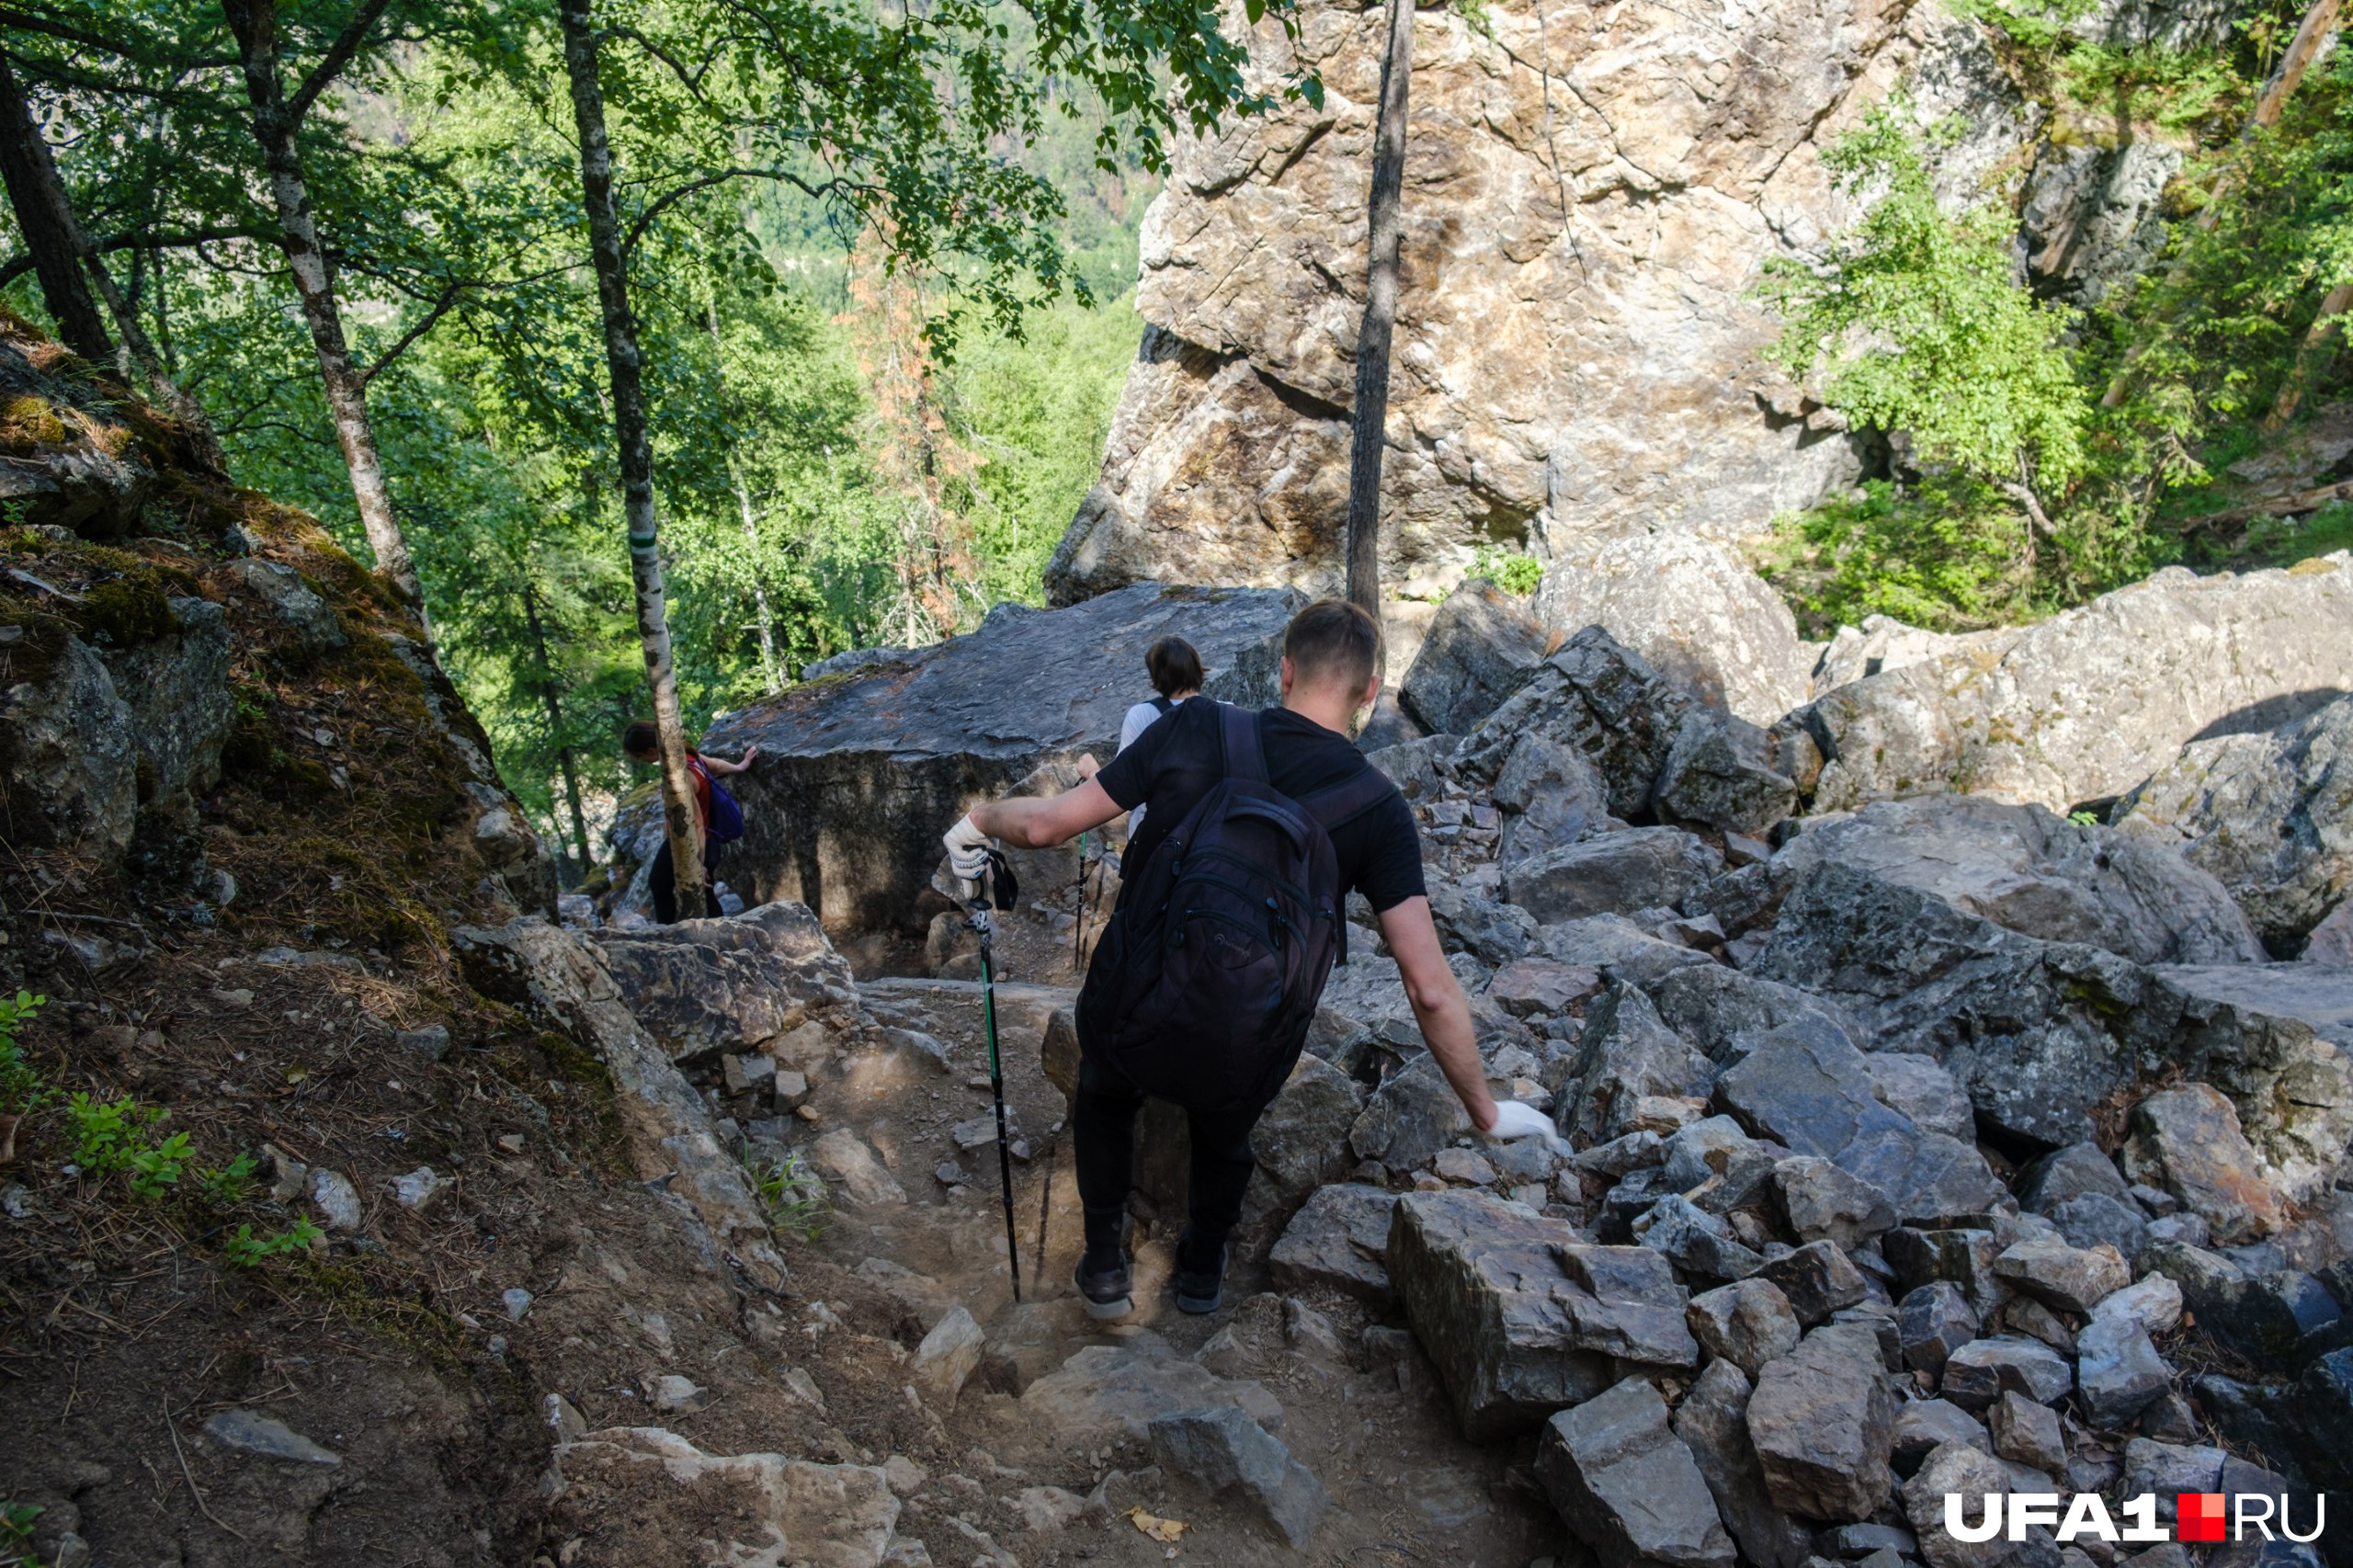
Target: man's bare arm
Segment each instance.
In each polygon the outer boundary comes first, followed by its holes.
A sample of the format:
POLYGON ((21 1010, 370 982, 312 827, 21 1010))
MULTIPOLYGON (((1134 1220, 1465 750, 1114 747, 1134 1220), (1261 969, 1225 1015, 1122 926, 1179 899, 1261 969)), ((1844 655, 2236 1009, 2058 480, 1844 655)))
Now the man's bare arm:
POLYGON ((969 818, 983 834, 1022 847, 1041 848, 1059 845, 1124 814, 1096 779, 1090 778, 1072 790, 1052 797, 1022 797, 988 802, 973 808, 969 818))
POLYGON ((1427 898, 1416 895, 1378 914, 1383 939, 1399 966, 1401 977, 1427 1046, 1479 1131, 1494 1129, 1498 1110, 1488 1089, 1467 1002, 1441 949, 1427 898))

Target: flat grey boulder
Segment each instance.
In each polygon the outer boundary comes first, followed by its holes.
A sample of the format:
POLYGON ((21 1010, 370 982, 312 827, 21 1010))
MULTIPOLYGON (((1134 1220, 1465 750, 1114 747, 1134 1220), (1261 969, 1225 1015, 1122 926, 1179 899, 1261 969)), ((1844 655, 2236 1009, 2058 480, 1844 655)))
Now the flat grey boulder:
POLYGON ((1257 1381, 1223 1379, 1194 1362, 1122 1346, 1094 1345, 1076 1350, 1059 1369, 1031 1382, 1020 1397, 1023 1417, 1074 1445, 1115 1442, 1122 1437, 1148 1443, 1154 1421, 1176 1412, 1209 1406, 1232 1406, 1263 1427, 1279 1428, 1284 1419, 1279 1403, 1257 1381))
POLYGON ((2119 801, 2114 818, 2118 831, 2177 851, 2227 887, 2265 940, 2286 953, 2316 926, 2353 886, 2353 698, 2339 698, 2298 721, 2268 732, 2197 739, 2119 801))
POLYGON ((630 1007, 643 1026, 680 1062, 698 1062, 722 1052, 750 1051, 818 1017, 855 1012, 858 995, 852 972, 805 904, 779 900, 733 916, 595 932, 595 941, 630 1007))
POLYGON ((1570 1226, 1475 1191, 1411 1193, 1397 1199, 1386 1255, 1389 1270, 1413 1331, 1438 1369, 1464 1435, 1475 1442, 1528 1429, 1555 1411, 1590 1398, 1618 1380, 1620 1361, 1663 1368, 1696 1366, 1699 1351, 1683 1321, 1687 1296, 1661 1255, 1640 1247, 1601 1247, 1581 1243, 1570 1226))
POLYGON ((1482 578, 1466 582, 1440 604, 1402 682, 1400 702, 1407 712, 1431 733, 1465 733, 1501 705, 1543 662, 1550 640, 1547 631, 1528 616, 1524 603, 1510 597, 1482 578))
POLYGON ((1504 886, 1506 901, 1529 912, 1540 925, 1660 907, 1679 908, 1700 894, 1723 868, 1721 858, 1695 835, 1675 827, 1641 827, 1612 832, 1544 852, 1506 866, 1504 886))
POLYGON ((1512 744, 1493 786, 1493 800, 1505 813, 1499 843, 1498 859, 1507 866, 1607 830, 1610 812, 1607 788, 1596 768, 1578 750, 1539 733, 1522 733, 1512 744))
POLYGON ((1713 1064, 1662 1022, 1648 997, 1633 985, 1619 983, 1589 1006, 1576 1054, 1563 1060, 1566 1073, 1553 1086, 1563 1095, 1559 1121, 1564 1132, 1599 1142, 1615 1140, 1645 1119, 1645 1101, 1703 1097, 1714 1078, 1713 1064))
POLYGON ((277 1419, 243 1407, 225 1410, 208 1417, 201 1428, 208 1437, 235 1451, 284 1461, 327 1466, 340 1466, 341 1456, 297 1432, 277 1419))
POLYGON ((828 931, 921 930, 940 904, 926 892, 940 856, 939 836, 975 800, 997 794, 1047 763, 1074 761, 1083 751, 1109 761, 1125 710, 1145 693, 1141 653, 1161 634, 1184 635, 1199 652, 1210 677, 1208 695, 1258 706, 1274 701, 1280 632, 1302 599, 1291 589, 1187 588, 1139 582, 1057 610, 992 614, 978 631, 787 690, 718 719, 705 734, 706 749, 729 756, 756 743, 763 752, 750 773, 729 783, 745 806, 746 835, 722 851, 722 876, 760 903, 786 897, 810 903, 828 931))
POLYGON ((1836 861, 1938 897, 1956 907, 2026 935, 2098 947, 2143 964, 2262 962, 2265 949, 2222 883, 2167 847, 2108 828, 2077 824, 2036 805, 2014 805, 1982 796, 1958 795, 1870 803, 1854 816, 1798 835, 1773 858, 1774 880, 1788 886, 1825 862, 1836 861))
POLYGON ((1284 1202, 1297 1203, 1325 1184, 1339 1180, 1352 1165, 1347 1135, 1361 1108, 1365 1092, 1352 1078, 1317 1057, 1303 1051, 1285 1084, 1252 1130, 1249 1139, 1254 1156, 1284 1202))
POLYGON ((1563 1520, 1606 1568, 1631 1568, 1650 1563, 1732 1568, 1735 1551, 1691 1450, 1669 1429, 1667 1406, 1654 1386, 1643 1377, 1630 1377, 1547 1422, 1536 1461, 1536 1475, 1563 1520))
POLYGON ((1426 1053, 1414 1059, 1371 1096, 1351 1125, 1347 1141, 1359 1158, 1380 1161, 1393 1169, 1410 1171, 1427 1165, 1439 1151, 1472 1130, 1470 1119, 1434 1057, 1426 1053))
POLYGON ((1392 1298, 1392 1281, 1384 1261, 1396 1197, 1377 1187, 1344 1183, 1320 1187, 1293 1216, 1267 1256, 1274 1284, 1289 1292, 1318 1286, 1332 1288, 1380 1306, 1392 1298))
POLYGON ((1795 1153, 1820 1157, 1883 1193, 1902 1219, 1939 1218, 1981 1211, 2002 1195, 2000 1186, 1976 1148, 1945 1133, 1927 1131, 1874 1095, 1867 1060, 1842 1031, 1817 1019, 1784 1025, 1759 1037, 1755 1048, 1722 1073, 1715 1085, 1716 1101, 1754 1134, 1780 1143, 1795 1153))
POLYGON ((1703 952, 1650 935, 1621 915, 1605 915, 1546 925, 1540 931, 1546 953, 1558 961, 1598 969, 1606 979, 1649 988, 1671 971, 1690 968, 1721 968, 1703 952))
POLYGON ((1148 1426, 1153 1452, 1163 1470, 1188 1478, 1213 1495, 1239 1494, 1256 1506, 1294 1550, 1304 1547, 1331 1506, 1327 1493, 1314 1474, 1245 1411, 1233 1405, 1216 1405, 1171 1412, 1153 1418, 1148 1426))
POLYGON ((1786 1023, 1818 1017, 1853 1036, 1853 1027, 1836 1005, 1803 990, 1709 961, 1684 962, 1636 980, 1648 993, 1660 1019, 1714 1062, 1723 1065, 1745 1053, 1761 1035, 1786 1023))
POLYGON ((2120 795, 2167 765, 2196 737, 2271 729, 2317 708, 2312 693, 2342 694, 2353 664, 2353 570, 2343 551, 2283 569, 2201 577, 2177 566, 2029 628, 1847 684, 1815 699, 1805 711, 1828 760, 1816 785, 1815 810, 1854 809, 1870 801, 1962 790, 2066 812, 2076 803, 2120 795))

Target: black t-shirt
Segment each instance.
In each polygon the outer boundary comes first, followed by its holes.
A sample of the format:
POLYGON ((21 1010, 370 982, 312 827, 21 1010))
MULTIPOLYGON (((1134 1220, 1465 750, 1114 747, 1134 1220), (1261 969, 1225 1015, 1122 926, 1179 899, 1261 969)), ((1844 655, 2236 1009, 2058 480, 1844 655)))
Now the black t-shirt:
MULTIPOLYGON (((1097 780, 1120 808, 1148 807, 1143 824, 1122 860, 1138 868, 1224 774, 1218 703, 1196 698, 1159 719, 1097 774, 1097 780)), ((1362 892, 1377 913, 1426 892, 1419 839, 1410 808, 1392 786, 1375 805, 1330 829, 1344 901, 1350 888, 1362 892)), ((1262 751, 1271 786, 1296 801, 1347 780, 1369 766, 1347 738, 1286 709, 1273 708, 1256 714, 1262 751)))

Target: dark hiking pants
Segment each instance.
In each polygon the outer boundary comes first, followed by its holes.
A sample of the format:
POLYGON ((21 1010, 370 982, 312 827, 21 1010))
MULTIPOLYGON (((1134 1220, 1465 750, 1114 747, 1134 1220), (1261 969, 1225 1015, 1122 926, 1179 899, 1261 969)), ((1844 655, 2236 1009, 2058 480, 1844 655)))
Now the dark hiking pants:
MULTIPOLYGON (((665 839, 654 859, 650 876, 650 891, 655 922, 665 925, 677 923, 679 919, 676 892, 674 862, 671 845, 665 839)), ((717 856, 717 845, 706 838, 703 847, 705 915, 712 918, 721 917, 722 912, 715 889, 714 865, 717 856)))
MULTIPOLYGON (((1074 1115, 1075 1176, 1084 1210, 1087 1251, 1100 1255, 1117 1247, 1132 1178, 1135 1122, 1146 1096, 1115 1067, 1083 1051, 1074 1115)), ((1187 1111, 1190 1138, 1188 1215, 1197 1256, 1209 1256, 1234 1228, 1255 1163, 1248 1136, 1267 1103, 1246 1101, 1218 1109, 1187 1111)))

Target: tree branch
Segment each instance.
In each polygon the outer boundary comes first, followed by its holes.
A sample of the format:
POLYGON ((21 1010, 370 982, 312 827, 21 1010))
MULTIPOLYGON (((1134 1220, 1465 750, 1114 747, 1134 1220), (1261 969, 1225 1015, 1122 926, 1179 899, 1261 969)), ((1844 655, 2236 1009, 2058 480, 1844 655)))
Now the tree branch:
POLYGON ((814 185, 786 170, 735 167, 711 172, 666 192, 642 211, 625 237, 621 248, 624 258, 632 254, 647 227, 661 212, 693 193, 738 178, 764 178, 788 184, 813 199, 843 194, 851 185, 838 176, 814 185))
MULTIPOLYGON (((85 255, 94 256, 129 250, 172 249, 199 247, 208 243, 242 238, 271 244, 273 235, 233 226, 213 229, 181 231, 157 234, 133 233, 119 234, 86 244, 85 255)), ((4 288, 32 267, 30 258, 19 256, 0 265, 0 288, 4 288)))
POLYGON ((461 292, 469 285, 461 279, 448 285, 425 316, 365 369, 358 371, 358 382, 363 389, 381 371, 432 328, 454 304, 461 292))
POLYGON ((327 51, 287 102, 286 113, 289 127, 300 124, 321 92, 341 74, 389 5, 391 0, 363 0, 327 51))

